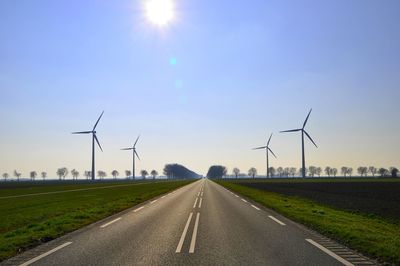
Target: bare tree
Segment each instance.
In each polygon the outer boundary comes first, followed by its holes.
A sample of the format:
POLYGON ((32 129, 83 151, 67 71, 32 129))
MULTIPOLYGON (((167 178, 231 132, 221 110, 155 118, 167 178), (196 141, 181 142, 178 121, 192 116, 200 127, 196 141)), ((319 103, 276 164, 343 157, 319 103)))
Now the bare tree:
POLYGON ((98 176, 99 176, 101 180, 105 178, 103 177, 106 177, 107 174, 105 174, 107 173, 101 170, 98 171, 98 176))
POLYGON ((347 175, 348 171, 348 167, 343 166, 342 168, 341 166, 341 173, 345 178, 347 175))
POLYGON ((394 167, 390 167, 390 173, 392 178, 396 178, 398 176, 398 172, 399 172, 398 168, 394 167))
POLYGON ((294 167, 291 167, 289 170, 290 176, 291 174, 293 178, 294 177, 297 171, 298 170, 294 167))
POLYGON ((237 178, 240 172, 240 170, 239 169, 235 167, 234 169, 233 167, 233 173, 235 176, 237 178))
POLYGON ((360 175, 360 176, 364 176, 364 175, 366 176, 368 172, 368 168, 366 167, 359 167, 358 166, 357 171, 360 175))
POLYGON ((150 173, 153 178, 154 181, 155 179, 158 174, 159 173, 155 170, 152 170, 151 173, 150 173))
POLYGON ((285 167, 283 170, 283 173, 285 177, 289 177, 290 168, 289 167, 285 167))
POLYGON ((385 168, 379 168, 378 172, 382 178, 383 177, 384 177, 388 175, 389 173, 389 171, 385 168))
POLYGON ((278 167, 277 170, 278 175, 281 177, 282 177, 283 173, 283 168, 282 167, 278 167))
POLYGON ((47 172, 43 172, 45 171, 41 172, 42 179, 43 179, 44 181, 47 176, 47 172))
POLYGON ((128 179, 132 174, 130 170, 125 170, 125 174, 128 179))
POLYGON ((376 167, 372 166, 371 165, 368 169, 368 170, 372 175, 374 177, 378 170, 376 167))
POLYGON ((276 175, 276 169, 274 167, 270 167, 269 170, 270 176, 272 177, 276 175))
POLYGON ((31 181, 34 181, 37 175, 37 172, 35 171, 31 171, 30 174, 31 181))
POLYGON ((7 180, 9 176, 9 174, 7 173, 3 173, 3 175, 2 175, 4 179, 4 181, 8 181, 7 180))
POLYGON ((253 167, 249 169, 248 174, 250 176, 252 176, 252 178, 255 178, 255 175, 257 175, 257 171, 256 168, 253 167))
POLYGON ((332 168, 331 171, 331 173, 335 178, 338 172, 338 169, 336 168, 332 168))
POLYGON ((328 166, 326 167, 325 167, 324 171, 328 177, 330 177, 332 168, 328 166))
POLYGON ((321 177, 322 169, 321 167, 317 167, 316 170, 316 174, 320 177, 321 177))
POLYGON ((20 173, 15 170, 14 171, 14 175, 17 179, 18 182, 20 178, 21 177, 21 173, 20 173))
POLYGON ((85 176, 87 180, 91 177, 91 171, 84 171, 84 176, 85 176))
POLYGON ((347 175, 348 173, 349 177, 352 177, 353 169, 354 168, 349 167, 347 170, 347 175))
POLYGON ((316 167, 314 166, 309 166, 308 171, 309 169, 309 175, 312 177, 314 177, 316 173, 316 167))
POLYGON ((68 169, 65 167, 61 167, 63 168, 59 168, 57 171, 57 175, 59 176, 59 180, 64 179, 65 179, 65 178, 68 174, 68 169))
POLYGON ((120 173, 116 170, 113 170, 111 173, 111 174, 115 180, 118 176, 119 174, 120 173))
POLYGON ((148 174, 147 170, 141 170, 141 172, 140 172, 143 179, 145 179, 148 174))
POLYGON ((77 170, 73 169, 71 172, 71 173, 73 177, 73 179, 77 180, 79 176, 79 172, 77 170))

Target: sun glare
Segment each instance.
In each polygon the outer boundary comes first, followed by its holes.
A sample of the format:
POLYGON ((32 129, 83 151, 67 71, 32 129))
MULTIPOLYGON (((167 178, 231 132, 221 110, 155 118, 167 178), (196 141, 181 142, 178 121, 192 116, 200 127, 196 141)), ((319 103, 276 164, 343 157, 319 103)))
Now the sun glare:
POLYGON ((164 26, 168 24, 174 17, 174 5, 173 0, 145 0, 145 4, 144 4, 146 16, 147 18, 150 22, 159 26, 164 26))

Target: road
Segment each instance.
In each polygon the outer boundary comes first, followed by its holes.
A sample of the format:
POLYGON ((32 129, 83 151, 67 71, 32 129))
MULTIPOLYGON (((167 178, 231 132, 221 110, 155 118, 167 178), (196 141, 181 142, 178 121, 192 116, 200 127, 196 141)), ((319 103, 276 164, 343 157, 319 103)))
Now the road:
POLYGON ((320 265, 373 265, 371 261, 336 243, 312 231, 242 197, 209 180, 203 179, 125 211, 112 216, 26 252, 2 263, 2 265, 320 265))

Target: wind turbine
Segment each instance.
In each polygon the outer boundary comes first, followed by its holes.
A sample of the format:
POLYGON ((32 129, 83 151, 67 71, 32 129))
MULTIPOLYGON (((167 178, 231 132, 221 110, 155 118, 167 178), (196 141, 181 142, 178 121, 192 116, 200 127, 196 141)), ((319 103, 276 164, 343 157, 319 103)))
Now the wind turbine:
POLYGON ((104 113, 104 111, 103 111, 95 124, 92 130, 90 131, 73 132, 72 134, 92 134, 92 169, 91 176, 92 180, 95 180, 95 140, 98 145, 101 151, 103 151, 101 146, 97 138, 95 130, 100 120, 104 113))
POLYGON ((132 150, 133 160, 133 169, 132 174, 134 180, 135 178, 135 155, 140 161, 140 158, 137 152, 136 151, 136 145, 139 139, 140 135, 139 135, 136 140, 133 146, 134 147, 121 149, 122 150, 132 150))
POLYGON ((313 140, 309 134, 304 129, 306 125, 312 110, 311 108, 303 124, 303 127, 299 129, 288 130, 282 131, 279 133, 290 132, 294 132, 301 131, 302 141, 302 177, 304 178, 306 177, 305 168, 305 158, 304 139, 304 134, 308 137, 311 142, 318 148, 318 147, 313 140))
POLYGON ((277 158, 275 154, 273 152, 269 147, 270 141, 272 137, 273 134, 271 134, 269 138, 266 146, 258 147, 253 149, 253 150, 264 149, 266 150, 266 156, 267 172, 267 177, 270 177, 269 170, 269 153, 270 151, 272 155, 276 158, 277 158))

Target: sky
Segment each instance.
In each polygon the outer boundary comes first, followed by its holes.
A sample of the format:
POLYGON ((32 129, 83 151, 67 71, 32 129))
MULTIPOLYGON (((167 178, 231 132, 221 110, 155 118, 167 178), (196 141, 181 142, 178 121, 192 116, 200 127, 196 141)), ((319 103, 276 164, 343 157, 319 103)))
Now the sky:
POLYGON ((166 25, 160 26, 150 22, 143 7, 148 0, 94 1, 2 0, 0 6, 0 172, 12 173, 16 169, 26 177, 31 170, 46 171, 51 178, 59 167, 75 168, 82 173, 91 168, 91 140, 89 135, 71 135, 73 131, 90 130, 103 110, 104 115, 97 128, 97 134, 104 151, 96 150, 96 167, 109 173, 115 168, 121 173, 131 168, 132 154, 119 149, 132 146, 137 136, 142 134, 136 148, 142 160, 137 162, 137 171, 155 169, 161 174, 165 163, 180 163, 200 174, 205 174, 210 166, 216 164, 225 165, 230 173, 235 166, 244 172, 255 166, 260 174, 265 174, 265 153, 251 148, 265 145, 270 134, 274 133, 270 146, 278 157, 271 160, 271 167, 301 166, 301 136, 297 133, 278 134, 282 130, 300 128, 309 110, 313 109, 306 129, 317 143, 318 149, 306 140, 306 165, 341 167, 375 166, 380 167, 400 166, 400 106, 400 4, 399 0, 272 1, 260 0, 248 1, 174 0, 174 18, 166 25))

